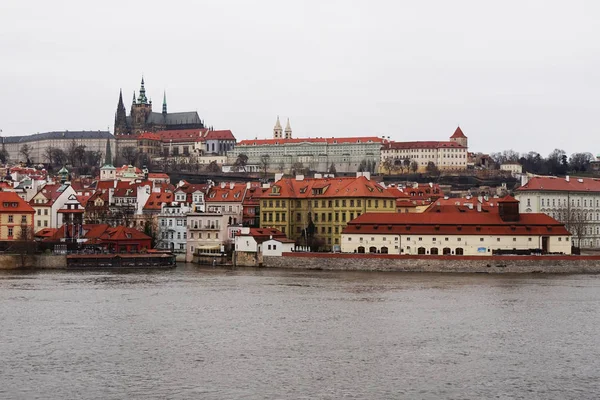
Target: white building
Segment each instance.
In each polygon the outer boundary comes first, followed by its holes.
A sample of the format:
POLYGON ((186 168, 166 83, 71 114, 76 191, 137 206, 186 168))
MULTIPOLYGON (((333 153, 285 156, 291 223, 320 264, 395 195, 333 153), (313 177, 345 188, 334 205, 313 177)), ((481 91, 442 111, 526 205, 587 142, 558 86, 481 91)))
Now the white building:
POLYGON ((519 214, 517 201, 508 196, 498 201, 498 212, 484 212, 472 211, 467 215, 461 212, 376 214, 364 214, 348 223, 342 234, 341 252, 354 253, 372 253, 418 255, 471 255, 490 256, 496 254, 515 254, 548 253, 571 254, 571 235, 561 223, 544 214, 519 214))
POLYGON ((176 255, 178 261, 185 261, 187 252, 187 213, 191 212, 191 207, 187 204, 178 201, 162 204, 160 213, 158 216, 158 229, 159 235, 157 248, 170 250, 176 255))
MULTIPOLYGON (((384 144, 381 150, 381 168, 383 168, 383 162, 387 159, 391 159, 393 165, 398 166, 406 172, 410 164, 415 162, 418 167, 417 171, 424 172, 431 161, 435 166, 441 170, 460 171, 467 169, 468 155, 468 140, 459 126, 448 141, 425 141, 397 142, 391 141, 384 144)), ((382 172, 387 173, 392 171, 382 170, 382 172)))
POLYGON ((62 224, 62 216, 58 215, 58 210, 62 208, 71 195, 76 195, 76 193, 69 183, 48 183, 40 189, 36 195, 30 200, 29 204, 33 207, 36 212, 34 216, 34 231, 37 232, 45 228, 59 228, 62 224))
POLYGON ((594 178, 589 178, 538 176, 529 178, 524 176, 522 186, 516 190, 516 196, 520 203, 520 213, 544 213, 564 223, 573 236, 573 245, 584 248, 600 248, 600 181, 594 178))
POLYGON ((263 256, 281 256, 283 252, 291 252, 294 247, 294 241, 286 238, 285 234, 278 230, 273 228, 256 228, 242 227, 235 236, 234 243, 234 261, 235 265, 246 266, 260 266, 263 261, 263 256))
POLYGON ((523 168, 521 164, 517 162, 507 162, 500 165, 500 170, 505 171, 507 171, 511 173, 511 175, 516 176, 522 173, 523 172, 523 168))

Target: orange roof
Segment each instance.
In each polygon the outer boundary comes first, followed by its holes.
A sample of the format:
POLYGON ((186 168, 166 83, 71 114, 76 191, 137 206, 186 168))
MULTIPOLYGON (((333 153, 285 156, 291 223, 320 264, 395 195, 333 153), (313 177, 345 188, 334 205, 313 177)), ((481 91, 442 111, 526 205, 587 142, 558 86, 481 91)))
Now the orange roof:
POLYGON ((466 137, 462 131, 460 127, 457 127, 457 128, 451 137, 452 138, 466 138, 466 137))
POLYGON ((143 132, 137 135, 137 139, 154 140, 159 141, 161 140, 161 136, 159 134, 152 132, 143 132))
POLYGON ((231 131, 232 130, 208 130, 210 131, 205 132, 203 136, 202 135, 202 140, 236 140, 236 139, 231 131))
POLYGON ((237 145, 238 146, 274 145, 292 144, 311 143, 326 143, 330 145, 333 144, 364 143, 383 143, 384 139, 377 137, 351 137, 335 138, 312 138, 270 139, 241 140, 237 145))
POLYGON ((165 173, 148 173, 148 179, 169 179, 169 175, 168 175, 165 173))
MULTIPOLYGON (((150 240, 151 238, 143 233, 133 228, 123 226, 111 227, 107 224, 83 224, 82 228, 83 232, 82 237, 88 239, 88 242, 115 241, 138 240, 150 240)), ((55 241, 65 237, 65 224, 54 231, 50 236, 46 236, 46 241, 55 241)), ((73 225, 68 226, 69 233, 72 237, 73 229, 73 225)))
POLYGON ((35 210, 25 201, 14 192, 0 192, 0 212, 7 212, 14 213, 12 212, 29 213, 35 213, 35 210))
POLYGON ((396 234, 409 235, 424 234, 447 235, 540 235, 567 236, 571 235, 562 223, 545 214, 537 214, 533 213, 521 214, 518 222, 504 222, 498 213, 470 213, 467 219, 462 213, 366 213, 349 222, 343 233, 396 234))
POLYGON ((381 186, 377 183, 362 176, 358 177, 334 178, 306 178, 302 180, 297 180, 294 178, 283 178, 273 184, 270 191, 265 192, 262 197, 265 198, 312 198, 316 199, 321 198, 365 197, 384 198, 396 198, 395 195, 389 193, 381 186))
POLYGON ((174 197, 173 193, 159 192, 154 192, 150 194, 150 196, 143 208, 145 210, 161 210, 161 205, 164 203, 170 203, 174 201, 174 197))
POLYGON ((243 201, 246 189, 246 184, 240 183, 234 183, 233 188, 231 188, 229 184, 226 184, 224 188, 220 186, 215 186, 211 188, 205 197, 205 201, 208 203, 213 202, 241 202, 243 201))
POLYGON ((402 149, 425 148, 433 148, 437 149, 442 148, 465 148, 465 147, 456 142, 450 141, 419 141, 399 142, 389 141, 384 146, 385 149, 402 149))
POLYGON ((516 189, 518 192, 533 191, 560 191, 583 192, 600 192, 600 178, 584 178, 570 177, 567 182, 567 178, 548 176, 536 176, 529 179, 529 181, 524 185, 516 189))

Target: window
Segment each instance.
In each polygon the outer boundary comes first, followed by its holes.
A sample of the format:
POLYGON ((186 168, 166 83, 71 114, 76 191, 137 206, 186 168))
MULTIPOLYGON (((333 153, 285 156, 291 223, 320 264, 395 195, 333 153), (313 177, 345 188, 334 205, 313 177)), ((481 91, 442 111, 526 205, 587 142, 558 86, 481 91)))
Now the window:
POLYGON ((37 215, 41 215, 41 209, 38 209, 37 211, 37 215))
POLYGON ((501 241, 500 240, 499 236, 497 239, 497 242, 501 241))
POLYGON ((515 237, 513 237, 513 242, 516 242, 517 240, 517 238, 515 237))
MULTIPOLYGON (((8 223, 13 223, 13 215, 9 215, 8 218, 8 223)), ((10 236, 12 236, 11 234, 10 236)))
POLYGON ((484 238, 480 238, 480 242, 483 242, 484 240, 484 238))
POLYGON ((44 227, 48 227, 48 222, 46 219, 44 222, 44 227))
POLYGON ((37 226, 40 227, 41 227, 41 220, 38 220, 37 222, 37 226))
POLYGON ((8 228, 8 237, 12 237, 13 235, 13 228, 8 228))

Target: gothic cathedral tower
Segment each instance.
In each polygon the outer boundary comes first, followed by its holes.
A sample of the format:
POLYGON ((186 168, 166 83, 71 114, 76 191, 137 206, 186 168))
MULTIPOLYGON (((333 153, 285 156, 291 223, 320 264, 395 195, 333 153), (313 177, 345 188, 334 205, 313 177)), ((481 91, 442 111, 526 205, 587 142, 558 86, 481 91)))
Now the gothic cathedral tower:
POLYGON ((125 135, 129 134, 126 118, 126 112, 123 101, 122 96, 122 91, 121 89, 119 97, 117 110, 115 114, 114 133, 116 135, 125 135))
POLYGON ((283 137, 283 131, 282 127, 280 123, 279 117, 278 115, 273 131, 273 138, 275 139, 279 139, 283 137))
POLYGON ((152 101, 147 99, 145 92, 144 80, 142 76, 140 91, 138 98, 136 103, 135 95, 132 103, 130 115, 131 117, 131 132, 128 134, 137 134, 146 130, 146 122, 148 117, 152 111, 152 101))

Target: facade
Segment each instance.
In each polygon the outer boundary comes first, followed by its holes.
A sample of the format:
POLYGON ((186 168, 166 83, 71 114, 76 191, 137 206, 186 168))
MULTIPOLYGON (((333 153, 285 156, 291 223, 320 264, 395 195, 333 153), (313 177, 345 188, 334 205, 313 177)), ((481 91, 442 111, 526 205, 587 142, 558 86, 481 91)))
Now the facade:
POLYGON ((29 202, 35 211, 35 222, 34 231, 36 232, 44 228, 58 228, 62 223, 62 215, 57 212, 62 208, 71 195, 76 195, 75 190, 67 183, 48 183, 40 189, 36 195, 29 202))
POLYGON ((64 225, 52 232, 42 240, 48 246, 55 244, 74 242, 89 246, 90 248, 99 249, 112 253, 135 253, 144 252, 151 249, 151 238, 143 233, 133 228, 129 228, 122 226, 112 227, 107 224, 85 224, 80 226, 64 225))
POLYGON ((342 235, 342 252, 353 253, 372 253, 418 255, 452 255, 489 256, 497 254, 523 254, 540 253, 571 254, 571 236, 563 224, 544 214, 519 214, 518 201, 507 196, 499 201, 499 209, 497 213, 489 213, 478 211, 472 211, 466 214, 462 212, 450 212, 411 214, 396 214, 389 216, 366 214, 350 222, 342 235))
POLYGON ((247 184, 243 183, 232 183, 221 182, 220 186, 212 186, 205 197, 206 207, 209 212, 219 212, 227 217, 227 221, 228 225, 235 225, 242 224, 243 218, 243 202, 247 189, 247 184))
POLYGON ((467 169, 468 159, 468 140, 459 126, 448 141, 438 141, 386 142, 381 149, 381 160, 391 159, 392 165, 396 167, 389 171, 385 169, 384 173, 390 173, 404 171, 409 172, 410 165, 414 162, 418 168, 416 172, 424 172, 431 161, 440 171, 462 171, 467 169))
POLYGON ((191 206, 178 202, 164 203, 158 218, 158 230, 159 234, 158 241, 158 248, 169 250, 174 253, 179 261, 185 261, 186 256, 187 232, 187 215, 191 210, 191 206))
POLYGON ((166 92, 164 93, 162 109, 161 113, 153 112, 152 107, 152 100, 146 97, 146 93, 144 80, 142 77, 140 90, 137 100, 134 92, 132 103, 129 116, 127 116, 122 96, 122 92, 120 92, 115 118, 114 130, 115 136, 128 135, 136 135, 143 132, 152 132, 168 130, 197 129, 204 128, 204 123, 200 119, 197 112, 193 111, 189 112, 185 112, 171 113, 167 112, 166 92))
POLYGON ((521 164, 517 162, 508 162, 500 165, 500 170, 509 172, 514 176, 522 173, 523 172, 523 168, 521 164))
POLYGON ((291 139, 292 137, 292 131, 289 119, 288 117, 285 130, 283 130, 278 115, 273 131, 273 139, 281 139, 283 138, 287 139, 291 139))
POLYGON ((205 255, 216 254, 220 254, 222 247, 227 239, 227 231, 228 217, 218 211, 216 212, 199 212, 187 214, 187 247, 186 262, 192 262, 194 255, 199 254, 205 255))
POLYGON ((377 183, 362 175, 357 177, 347 178, 283 178, 274 183, 268 191, 264 192, 260 198, 260 228, 276 228, 292 240, 305 241, 302 243, 323 241, 319 246, 326 249, 332 249, 340 244, 341 232, 348 222, 361 215, 368 212, 379 213, 396 213, 396 198, 377 183))
POLYGON ((525 213, 544 213, 564 223, 573 236, 573 246, 585 248, 600 248, 600 181, 594 178, 535 176, 525 180, 523 185, 516 190, 516 196, 520 203, 520 212, 525 213))
POLYGON ((268 228, 254 228, 244 227, 234 236, 234 261, 236 266, 261 266, 264 255, 273 256, 280 256, 283 251, 292 251, 294 244, 292 240, 287 239, 285 235, 276 229, 268 228))
POLYGON ((244 154, 248 157, 247 164, 251 166, 259 166, 262 170, 264 156, 268 156, 268 161, 266 167, 267 171, 283 173, 307 169, 315 172, 327 173, 334 170, 338 173, 355 173, 361 169, 373 172, 377 170, 380 161, 381 147, 383 143, 383 139, 375 137, 317 138, 293 138, 241 140, 233 150, 228 153, 228 164, 233 165, 240 154, 244 154))
POLYGON ((29 149, 29 161, 34 164, 45 163, 49 161, 45 155, 46 149, 51 148, 57 148, 67 152, 74 142, 77 146, 82 145, 89 151, 96 151, 105 154, 107 140, 114 152, 116 147, 114 136, 108 131, 61 131, 55 132, 40 133, 26 136, 5 136, 0 138, 2 145, 7 151, 12 162, 25 162, 27 161, 21 151, 26 144, 29 149))
POLYGON ((0 241, 29 240, 33 240, 33 225, 35 210, 25 201, 13 192, 0 192, 0 241))

